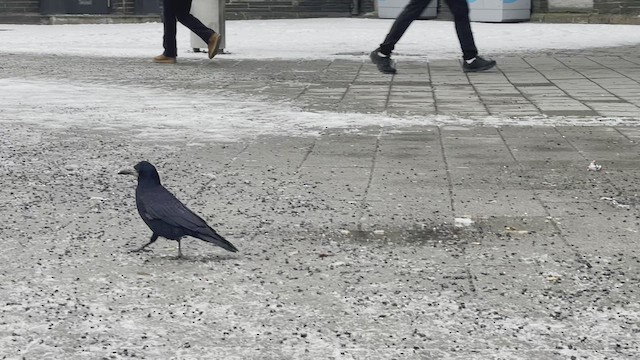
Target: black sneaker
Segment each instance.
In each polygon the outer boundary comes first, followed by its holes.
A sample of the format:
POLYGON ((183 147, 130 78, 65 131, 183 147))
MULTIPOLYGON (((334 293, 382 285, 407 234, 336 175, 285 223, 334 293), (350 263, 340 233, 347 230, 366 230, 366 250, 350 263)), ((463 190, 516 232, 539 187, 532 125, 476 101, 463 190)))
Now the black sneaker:
POLYGON ((488 70, 492 68, 496 65, 496 61, 492 60, 487 60, 477 55, 470 64, 465 60, 463 60, 463 72, 479 72, 488 70))
POLYGON ((385 56, 378 52, 377 49, 370 53, 370 58, 374 64, 376 64, 379 71, 386 74, 396 74, 396 68, 392 66, 392 61, 390 56, 385 56))

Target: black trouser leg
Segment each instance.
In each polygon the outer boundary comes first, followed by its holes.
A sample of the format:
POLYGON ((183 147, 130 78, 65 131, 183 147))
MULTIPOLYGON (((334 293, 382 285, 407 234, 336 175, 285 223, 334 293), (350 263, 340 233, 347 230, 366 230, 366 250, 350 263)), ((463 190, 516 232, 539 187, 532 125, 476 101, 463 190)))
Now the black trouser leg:
POLYGON ((383 43, 380 44, 379 51, 388 56, 393 50, 396 44, 400 39, 413 21, 419 18, 419 17, 429 4, 431 0, 411 0, 398 16, 392 26, 383 43))
POLYGON ((163 8, 164 32, 163 39, 164 55, 168 57, 177 57, 176 30, 177 23, 175 9, 176 0, 163 0, 163 8))
POLYGON ((469 16, 469 8, 466 0, 445 0, 451 11, 454 17, 455 26, 457 34, 463 54, 463 58, 466 60, 476 57, 478 53, 471 28, 469 16))
POLYGON ((214 31, 207 27, 199 20, 190 14, 192 0, 163 0, 164 32, 163 45, 165 50, 163 55, 170 57, 177 57, 177 51, 176 37, 177 27, 177 20, 201 38, 207 44, 214 31))
POLYGON ((177 7, 176 16, 177 20, 182 24, 193 32, 198 36, 206 43, 208 43, 209 39, 214 32, 214 31, 206 26, 199 20, 190 13, 191 6, 192 0, 174 0, 181 4, 177 7))

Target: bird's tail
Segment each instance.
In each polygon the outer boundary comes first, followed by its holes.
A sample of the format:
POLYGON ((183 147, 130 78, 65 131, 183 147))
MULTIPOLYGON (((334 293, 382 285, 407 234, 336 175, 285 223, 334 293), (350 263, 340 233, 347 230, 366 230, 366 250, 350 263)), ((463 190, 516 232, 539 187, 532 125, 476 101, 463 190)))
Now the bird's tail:
POLYGON ((238 252, 237 248, 232 244, 212 229, 210 234, 199 233, 195 236, 203 240, 214 244, 222 248, 231 252, 238 252))

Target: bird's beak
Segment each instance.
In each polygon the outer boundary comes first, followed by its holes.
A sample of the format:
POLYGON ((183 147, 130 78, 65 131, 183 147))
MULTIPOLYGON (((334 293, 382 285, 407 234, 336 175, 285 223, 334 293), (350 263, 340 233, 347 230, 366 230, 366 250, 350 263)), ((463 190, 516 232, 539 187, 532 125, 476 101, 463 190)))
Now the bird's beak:
POLYGON ((137 171, 134 170, 136 169, 124 169, 120 171, 119 170, 118 174, 123 175, 128 175, 137 176, 137 171))

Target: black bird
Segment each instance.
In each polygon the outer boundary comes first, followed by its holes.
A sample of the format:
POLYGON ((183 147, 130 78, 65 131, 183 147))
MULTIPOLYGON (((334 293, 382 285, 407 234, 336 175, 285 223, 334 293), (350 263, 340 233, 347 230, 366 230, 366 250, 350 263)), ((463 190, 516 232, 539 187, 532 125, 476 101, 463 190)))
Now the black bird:
POLYGON ((232 244, 207 225, 205 221, 189 209, 170 192, 161 185, 159 175, 155 167, 147 161, 142 161, 135 165, 133 170, 128 169, 120 171, 119 174, 132 175, 137 175, 138 184, 136 190, 136 203, 138 211, 143 220, 153 232, 149 242, 138 249, 134 252, 141 251, 161 237, 178 241, 179 257, 182 257, 180 242, 183 237, 191 236, 214 244, 232 252, 238 251, 232 244))

